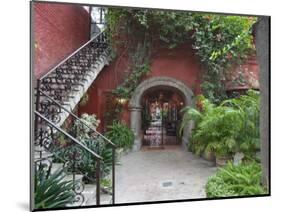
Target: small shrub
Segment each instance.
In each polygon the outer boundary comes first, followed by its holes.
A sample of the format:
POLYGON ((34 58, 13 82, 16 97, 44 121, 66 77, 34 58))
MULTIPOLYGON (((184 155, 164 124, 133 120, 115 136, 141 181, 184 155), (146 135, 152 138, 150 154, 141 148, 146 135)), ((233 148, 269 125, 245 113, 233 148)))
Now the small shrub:
POLYGON ((229 162, 224 168, 220 168, 215 175, 209 178, 205 188, 206 194, 208 198, 220 197, 239 196, 244 196, 264 194, 266 193, 266 190, 262 187, 261 182, 261 173, 262 173, 260 164, 254 162, 247 164, 240 164, 236 166, 229 162))
POLYGON ((131 129, 129 128, 125 125, 119 122, 115 122, 110 126, 108 126, 109 131, 106 134, 107 137, 113 142, 118 146, 116 147, 128 149, 132 147, 134 140, 134 135, 131 129))
MULTIPOLYGON (((105 144, 102 140, 93 140, 87 142, 87 147, 93 150, 103 158, 101 162, 101 177, 103 177, 107 176, 110 172, 112 165, 112 150, 110 146, 105 144)), ((87 183, 91 183, 95 181, 96 177, 96 161, 91 154, 85 151, 84 150, 82 159, 80 162, 79 167, 77 167, 77 171, 78 170, 85 175, 84 181, 87 183)))
MULTIPOLYGON (((76 121, 73 126, 72 130, 74 134, 81 141, 89 148, 93 151, 100 155, 103 159, 101 162, 101 173, 102 177, 108 175, 110 171, 112 163, 112 153, 111 148, 102 138, 98 137, 94 137, 91 130, 80 122, 76 121)), ((87 182, 91 182, 95 180, 96 176, 96 161, 90 153, 84 151, 84 156, 78 169, 86 175, 87 179, 84 180, 87 182)), ((81 115, 81 118, 87 125, 96 130, 100 122, 96 117, 95 113, 91 115, 85 113, 81 115)))
MULTIPOLYGON (((52 152, 55 154, 55 162, 65 163, 68 157, 71 158, 71 154, 75 151, 78 151, 79 158, 78 165, 75 171, 84 175, 83 181, 87 183, 93 183, 96 179, 96 161, 94 157, 87 151, 83 149, 78 147, 77 145, 73 145, 69 142, 64 142, 67 138, 63 135, 58 138, 58 146, 54 147, 52 152)), ((103 159, 101 162, 101 176, 104 177, 109 174, 112 166, 112 150, 110 146, 106 144, 106 143, 102 138, 98 136, 94 136, 93 131, 82 123, 80 121, 76 120, 70 130, 70 134, 76 138, 91 150, 100 155, 103 159)), ((82 121, 92 128, 96 130, 99 124, 99 121, 94 114, 92 115, 86 114, 82 114, 81 119, 82 121)), ((71 166, 68 171, 71 171, 71 166)))
MULTIPOLYGON (((85 141, 83 140, 88 140, 91 136, 90 137, 91 129, 86 126, 79 121, 77 119, 74 123, 72 128, 71 129, 71 134, 80 140, 85 141)), ((85 123, 92 128, 96 130, 100 122, 101 121, 97 119, 95 114, 90 115, 86 113, 85 113, 81 115, 80 119, 85 123)))

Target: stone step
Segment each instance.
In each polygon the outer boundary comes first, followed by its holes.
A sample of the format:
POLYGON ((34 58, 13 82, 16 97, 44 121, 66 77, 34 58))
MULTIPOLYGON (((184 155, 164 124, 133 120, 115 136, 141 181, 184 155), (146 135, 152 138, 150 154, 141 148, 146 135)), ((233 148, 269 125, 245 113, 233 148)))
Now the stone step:
MULTIPOLYGON (((96 205, 96 184, 86 184, 83 186, 85 186, 83 191, 82 194, 84 197, 84 201, 82 204, 82 206, 87 206, 96 205)), ((100 200, 100 204, 102 205, 106 205, 111 204, 112 200, 112 196, 107 194, 101 193, 100 200)), ((80 204, 78 201, 77 203, 69 204, 66 206, 71 207, 76 206, 80 206, 80 204)))
POLYGON ((35 161, 39 161, 43 158, 48 159, 51 161, 52 161, 53 154, 49 152, 42 152, 42 154, 38 153, 40 152, 35 152, 34 155, 34 161, 37 162, 35 161))
POLYGON ((84 191, 82 192, 85 198, 85 200, 83 204, 83 205, 87 205, 87 202, 91 202, 91 199, 95 198, 96 192, 96 184, 85 184, 84 191))
MULTIPOLYGON (((71 174, 67 175, 64 177, 65 182, 66 181, 72 181, 73 179, 73 175, 71 174)), ((75 181, 82 181, 83 177, 83 175, 77 174, 75 174, 75 181)))
POLYGON ((84 192, 87 193, 89 193, 94 192, 95 194, 96 190, 96 184, 85 184, 84 188, 84 192))
MULTIPOLYGON (((100 198, 100 205, 107 205, 112 204, 112 196, 108 194, 105 194, 101 193, 100 198)), ((96 205, 96 197, 97 196, 93 195, 88 199, 87 200, 83 205, 87 205, 88 206, 92 205, 96 205)))
POLYGON ((63 169, 63 163, 52 163, 51 174, 53 174, 57 171, 61 169, 63 169))
MULTIPOLYGON (((101 194, 100 205, 108 205, 112 204, 112 197, 109 195, 101 194)), ((83 201, 82 206, 91 206, 96 205, 96 199, 94 198, 88 199, 87 200, 85 196, 84 203, 83 201)), ((79 202, 77 203, 68 204, 65 206, 70 207, 81 206, 81 205, 79 202)))

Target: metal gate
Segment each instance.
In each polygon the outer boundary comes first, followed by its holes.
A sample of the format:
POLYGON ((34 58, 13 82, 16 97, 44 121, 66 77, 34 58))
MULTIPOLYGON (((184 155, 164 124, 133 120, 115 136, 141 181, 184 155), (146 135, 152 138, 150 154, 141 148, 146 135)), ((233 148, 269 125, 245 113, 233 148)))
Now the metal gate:
POLYGON ((156 101, 157 102, 147 102, 144 107, 143 112, 143 130, 144 134, 143 141, 143 145, 148 146, 152 148, 161 148, 165 145, 177 145, 180 141, 177 136, 177 129, 180 122, 180 117, 178 114, 178 107, 171 105, 167 102, 160 104, 156 101))

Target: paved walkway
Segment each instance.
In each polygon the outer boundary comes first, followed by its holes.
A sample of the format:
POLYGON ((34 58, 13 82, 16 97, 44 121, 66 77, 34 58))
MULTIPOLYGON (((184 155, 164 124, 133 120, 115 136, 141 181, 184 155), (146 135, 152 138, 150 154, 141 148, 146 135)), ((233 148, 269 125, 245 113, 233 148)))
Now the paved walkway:
POLYGON ((121 158, 121 165, 116 167, 116 203, 123 203, 142 202, 153 201, 170 200, 185 199, 204 198, 205 196, 204 187, 209 176, 214 174, 216 170, 213 164, 184 150, 178 146, 171 146, 162 150, 151 150, 143 149, 138 152, 132 152, 126 155, 121 158))

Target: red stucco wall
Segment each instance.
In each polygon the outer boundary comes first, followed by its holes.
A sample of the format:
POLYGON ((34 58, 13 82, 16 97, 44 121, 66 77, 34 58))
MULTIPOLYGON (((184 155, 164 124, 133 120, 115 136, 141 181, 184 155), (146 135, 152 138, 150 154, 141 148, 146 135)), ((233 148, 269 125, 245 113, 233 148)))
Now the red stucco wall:
POLYGON ((199 61, 190 45, 184 45, 174 49, 158 48, 152 58, 151 72, 149 73, 148 77, 164 76, 171 77, 183 82, 185 84, 193 91, 195 95, 200 93, 200 83, 201 69, 199 61))
POLYGON ((34 2, 33 6, 34 34, 34 48, 35 46, 34 71, 35 77, 38 78, 48 71, 89 39, 89 13, 81 6, 66 4, 60 4, 38 3, 34 2))
MULTIPOLYGON (((172 77, 185 83, 192 90, 196 96, 200 91, 200 77, 201 69, 199 61, 190 45, 187 44, 180 47, 174 49, 170 49, 159 47, 153 52, 156 52, 152 55, 151 66, 151 70, 147 76, 143 80, 151 77, 162 76, 172 77)), ((79 107, 79 114, 83 113, 96 114, 99 119, 101 119, 101 129, 103 129, 103 119, 105 112, 105 92, 109 91, 115 88, 122 81, 122 77, 128 68, 128 59, 127 55, 121 53, 122 57, 118 58, 102 71, 88 91, 89 96, 89 100, 85 106, 79 107)), ((128 124, 129 124, 130 118, 128 107, 122 115, 122 120, 128 124)))
POLYGON ((244 90, 249 88, 258 89, 259 89, 259 66, 257 62, 257 58, 254 56, 250 56, 244 63, 240 65, 238 65, 229 70, 229 71, 226 76, 227 79, 225 84, 228 91, 234 90, 238 91, 239 90, 244 90))

